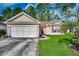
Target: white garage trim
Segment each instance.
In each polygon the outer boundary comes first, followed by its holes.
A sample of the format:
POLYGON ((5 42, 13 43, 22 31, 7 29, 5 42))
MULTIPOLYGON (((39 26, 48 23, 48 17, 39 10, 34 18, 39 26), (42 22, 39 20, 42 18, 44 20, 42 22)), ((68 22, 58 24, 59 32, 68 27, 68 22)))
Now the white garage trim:
POLYGON ((11 37, 39 37, 39 25, 14 25, 12 26, 11 27, 11 37))
POLYGON ((8 20, 3 23, 7 24, 7 35, 12 37, 16 37, 15 38, 17 37, 20 38, 20 37, 24 38, 27 37, 28 38, 39 37, 39 26, 40 22, 39 21, 35 19, 23 12, 20 13, 8 20))

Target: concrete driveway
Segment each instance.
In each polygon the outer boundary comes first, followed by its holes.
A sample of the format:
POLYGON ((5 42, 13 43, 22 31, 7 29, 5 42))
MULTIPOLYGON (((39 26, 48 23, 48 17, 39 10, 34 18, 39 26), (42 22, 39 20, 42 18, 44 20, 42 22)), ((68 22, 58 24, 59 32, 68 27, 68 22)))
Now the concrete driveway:
POLYGON ((29 39, 23 40, 15 40, 7 39, 3 41, 0 41, 0 55, 3 56, 36 56, 37 54, 37 39, 32 39, 34 40, 29 39))

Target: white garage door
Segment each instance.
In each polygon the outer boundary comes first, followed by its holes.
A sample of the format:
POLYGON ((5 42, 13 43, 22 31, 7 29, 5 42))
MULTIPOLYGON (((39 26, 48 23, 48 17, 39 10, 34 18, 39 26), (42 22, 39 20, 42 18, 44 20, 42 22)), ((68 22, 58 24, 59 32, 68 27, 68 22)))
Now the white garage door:
POLYGON ((22 25, 18 25, 16 26, 11 26, 11 37, 38 37, 39 35, 39 25, 24 25, 26 26, 22 25))

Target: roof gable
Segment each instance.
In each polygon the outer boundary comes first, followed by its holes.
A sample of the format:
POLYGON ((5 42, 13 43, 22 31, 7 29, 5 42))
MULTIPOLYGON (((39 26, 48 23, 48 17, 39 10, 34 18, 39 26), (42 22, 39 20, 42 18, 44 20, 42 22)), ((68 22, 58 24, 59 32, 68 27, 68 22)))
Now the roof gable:
POLYGON ((13 23, 18 22, 18 23, 20 22, 31 23, 29 22, 34 23, 41 23, 39 21, 35 19, 23 12, 20 13, 6 21, 3 23, 13 23))
POLYGON ((55 22, 54 25, 61 25, 61 23, 59 22, 55 22))
POLYGON ((55 20, 50 22, 46 25, 62 25, 64 23, 60 20, 55 20))

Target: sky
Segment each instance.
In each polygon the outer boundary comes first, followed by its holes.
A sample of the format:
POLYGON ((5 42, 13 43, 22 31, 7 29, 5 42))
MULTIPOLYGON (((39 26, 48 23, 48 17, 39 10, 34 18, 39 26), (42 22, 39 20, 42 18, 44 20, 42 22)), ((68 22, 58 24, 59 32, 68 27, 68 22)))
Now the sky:
MULTIPOLYGON (((11 8, 20 7, 24 9, 28 9, 26 8, 29 7, 31 5, 34 7, 36 7, 37 3, 0 3, 0 16, 2 12, 5 8, 10 7, 11 8)), ((59 10, 57 9, 55 9, 55 13, 57 14, 62 18, 64 17, 61 15, 59 10)), ((74 12, 75 11, 78 9, 79 12, 79 4, 77 3, 74 9, 73 7, 74 12)), ((72 19, 70 18, 76 19, 74 17, 69 18, 72 19)))
POLYGON ((19 7, 23 8, 24 9, 28 9, 26 8, 30 5, 32 5, 34 8, 36 4, 32 3, 27 4, 29 3, 0 3, 0 15, 4 9, 8 7, 12 8, 19 7))

